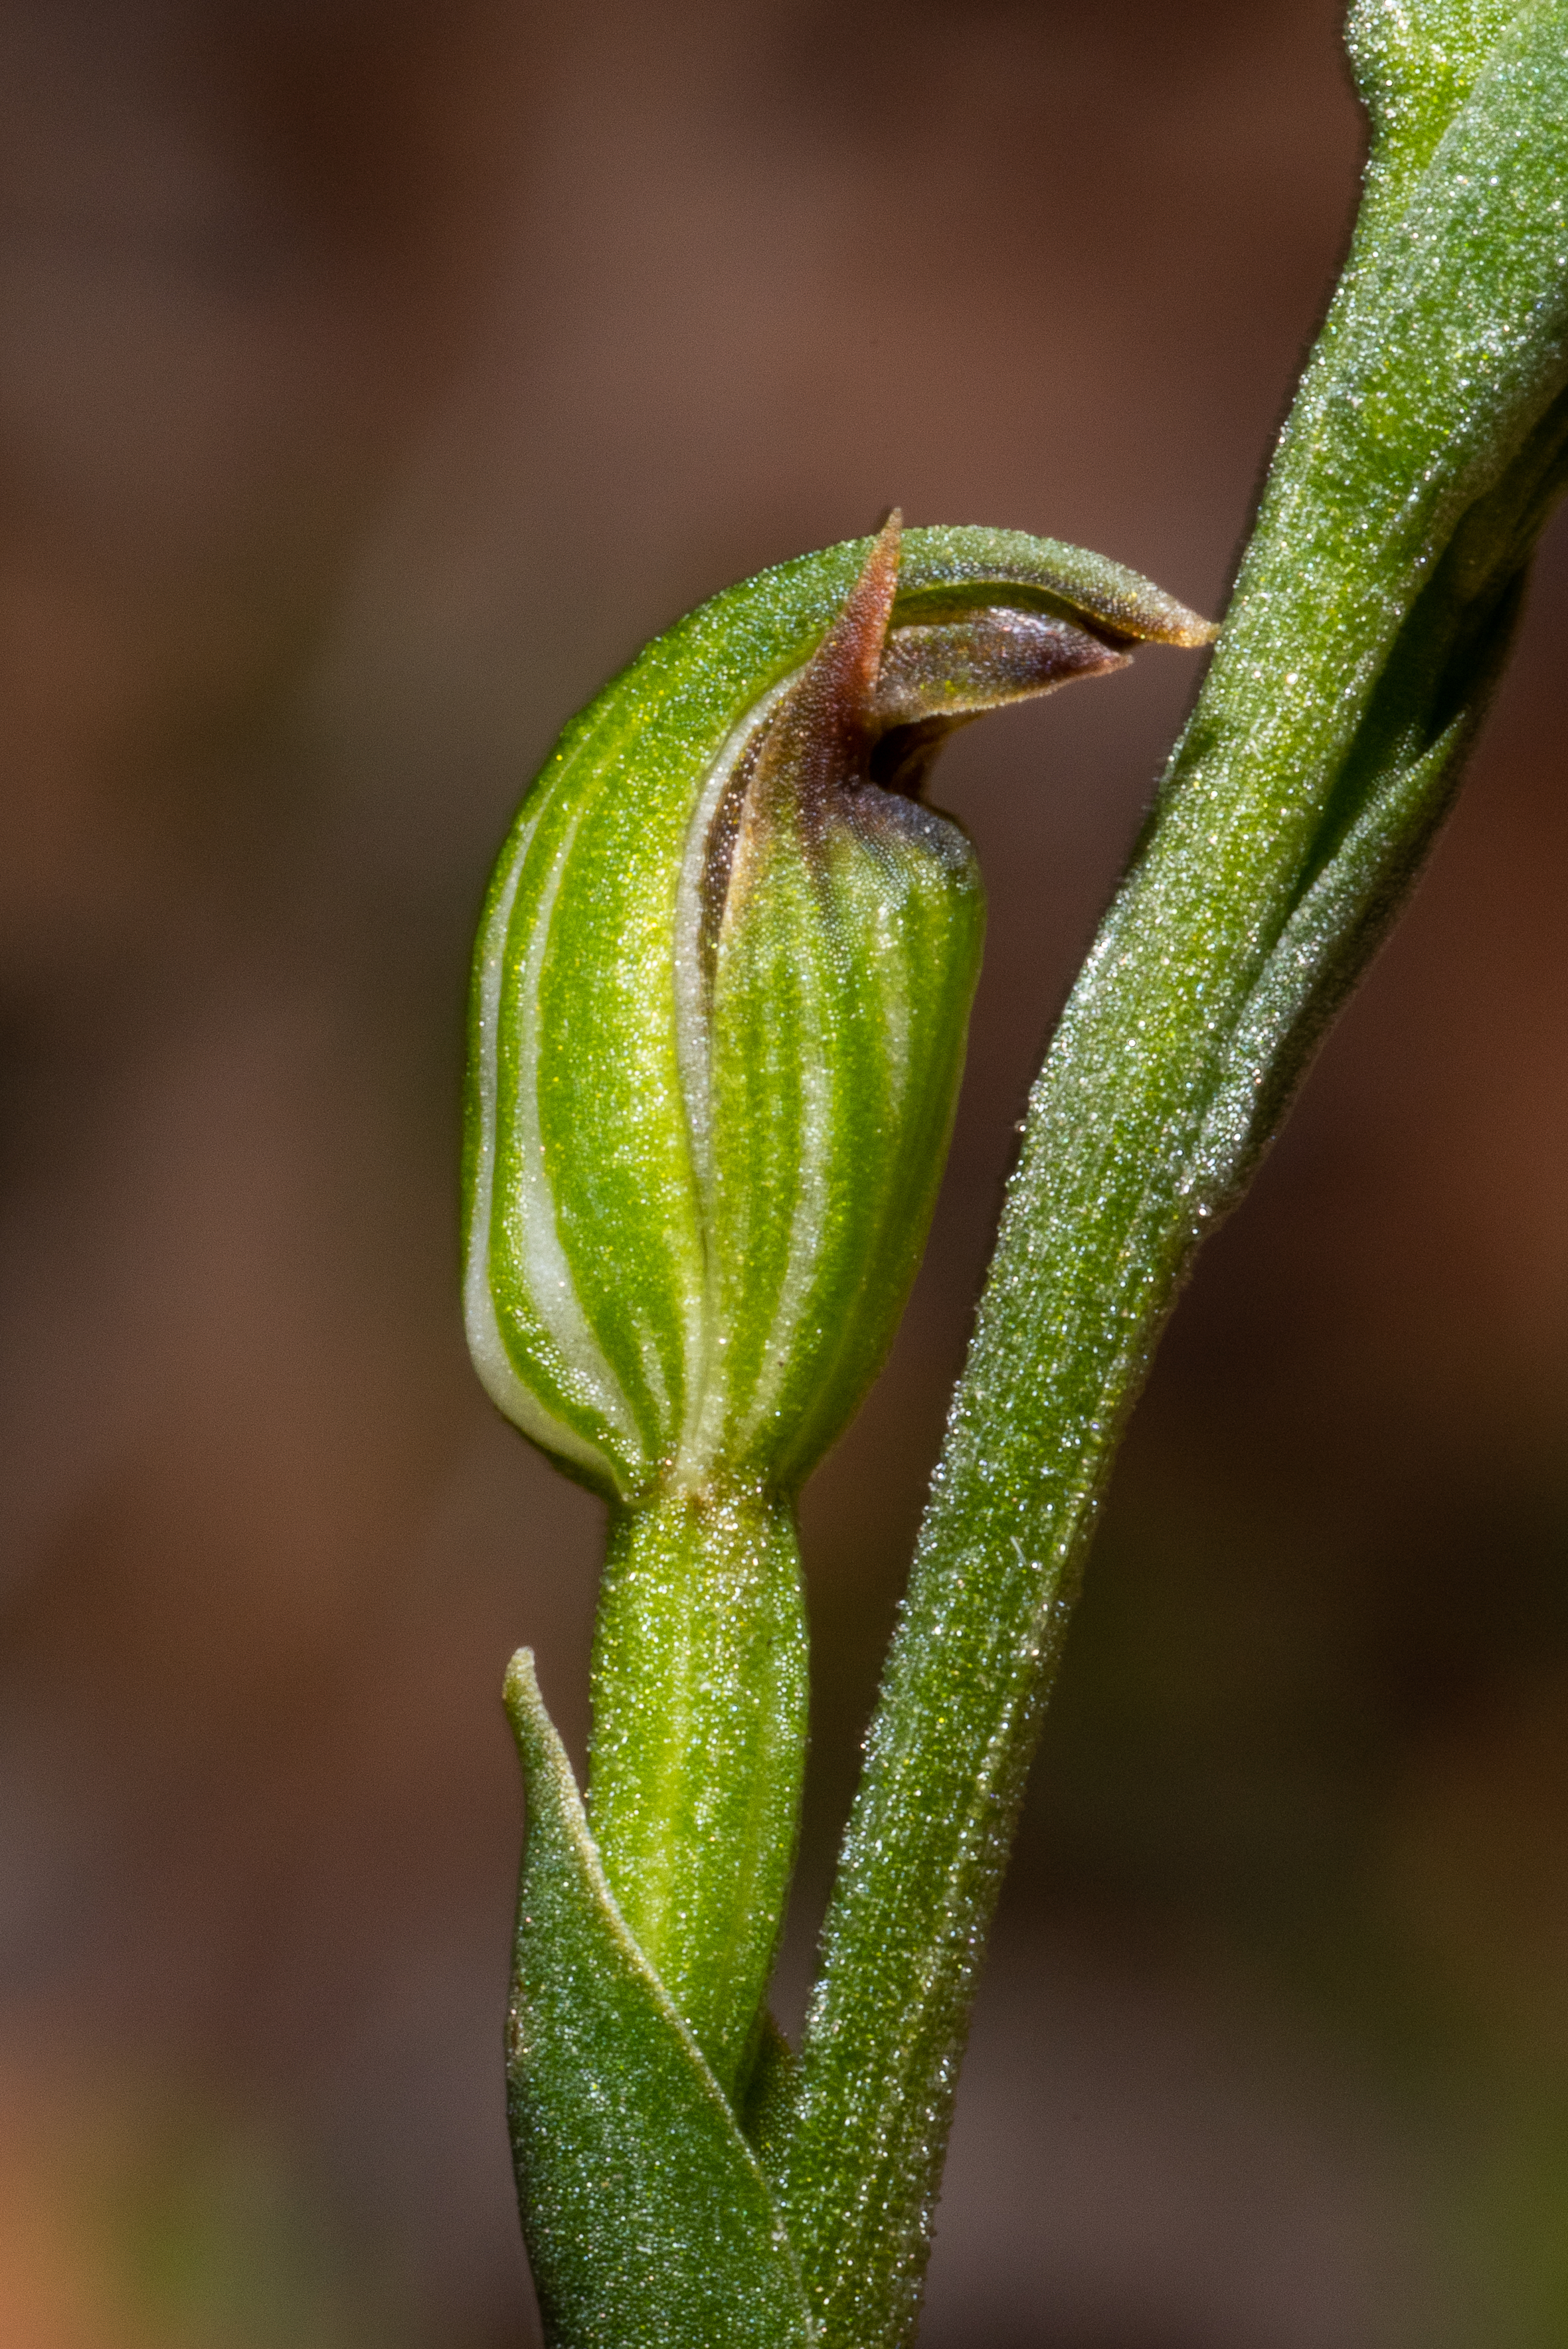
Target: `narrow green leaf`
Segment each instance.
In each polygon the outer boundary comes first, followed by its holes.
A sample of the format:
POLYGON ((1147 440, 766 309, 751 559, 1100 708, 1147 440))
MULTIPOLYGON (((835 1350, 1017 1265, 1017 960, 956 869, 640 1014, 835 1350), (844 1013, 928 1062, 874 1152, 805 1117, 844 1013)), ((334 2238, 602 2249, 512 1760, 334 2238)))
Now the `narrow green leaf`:
POLYGON ((531 1817, 521 1879, 508 2051, 509 2111, 524 2225, 550 2349, 807 2349, 813 2333, 796 2262, 769 2189, 712 2074, 624 1923, 605 1882, 568 1760, 540 1699, 529 1651, 519 1651, 507 1673, 506 1702, 524 1772, 531 1817))

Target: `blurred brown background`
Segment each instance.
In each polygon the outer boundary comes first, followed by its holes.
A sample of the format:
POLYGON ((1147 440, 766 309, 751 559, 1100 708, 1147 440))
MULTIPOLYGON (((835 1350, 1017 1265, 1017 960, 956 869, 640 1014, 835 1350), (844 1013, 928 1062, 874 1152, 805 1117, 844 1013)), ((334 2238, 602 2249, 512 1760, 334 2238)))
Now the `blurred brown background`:
MULTIPOLYGON (((535 2337, 511 2202, 498 2054, 520 1807, 497 1692, 504 1657, 528 1638, 580 1744, 597 1512, 495 1421, 466 1367, 454 1298, 455 1090, 468 941, 488 864, 523 781, 563 720, 637 643, 735 576, 857 531, 896 499, 912 521, 989 521, 1098 546, 1217 609, 1259 467, 1331 279, 1357 178, 1359 123, 1339 64, 1336 0, 5 0, 0 7, 0 2344, 4 2349, 500 2349, 535 2337)), ((1332 1043, 1246 1210, 1211 1248, 1161 1355, 1098 1547, 978 2013, 933 2271, 927 2349, 1530 2349, 1568 2339, 1568 1051, 1562 644, 1568 546, 1549 543, 1519 657, 1416 908, 1332 1043)), ((967 735, 936 796, 975 831, 995 905, 969 1084, 931 1257, 892 1367, 807 1498, 818 1655, 815 1777, 785 2004, 797 2003, 865 1712, 1021 1107, 1022 1091, 1196 678, 1184 656, 967 735)))

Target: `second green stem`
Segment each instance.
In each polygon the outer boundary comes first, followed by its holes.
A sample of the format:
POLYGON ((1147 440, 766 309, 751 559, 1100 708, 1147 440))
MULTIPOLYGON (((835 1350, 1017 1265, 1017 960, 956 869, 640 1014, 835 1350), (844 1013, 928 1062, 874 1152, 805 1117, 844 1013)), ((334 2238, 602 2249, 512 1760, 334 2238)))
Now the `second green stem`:
POLYGON ((808 1697, 806 1627, 793 1509, 779 1497, 741 1487, 715 1495, 673 1495, 614 1514, 594 1645, 589 1818, 619 1908, 728 2096, 737 2096, 749 2070, 795 1852, 805 1754, 808 1697))

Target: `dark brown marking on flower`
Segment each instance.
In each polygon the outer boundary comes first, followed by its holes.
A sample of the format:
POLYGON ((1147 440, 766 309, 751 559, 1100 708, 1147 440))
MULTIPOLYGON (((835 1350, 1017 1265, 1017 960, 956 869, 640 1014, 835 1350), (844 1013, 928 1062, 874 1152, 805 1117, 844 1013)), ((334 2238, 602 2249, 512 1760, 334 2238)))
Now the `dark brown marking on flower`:
POLYGON ((838 617, 774 717, 762 750, 748 812, 766 820, 770 802, 782 793, 809 832, 828 814, 839 792, 865 781, 872 749, 882 730, 875 699, 897 586, 902 519, 895 508, 873 541, 865 564, 838 617))
POLYGON ((941 744, 953 730, 990 710, 1045 694, 1078 678, 1106 674, 1127 665, 1128 656, 1117 644, 1059 617, 1025 609, 991 605, 950 619, 894 626, 886 646, 877 683, 876 706, 879 737, 867 769, 872 781, 889 790, 917 796, 941 744))
POLYGON ((878 678, 897 585, 902 517, 893 508, 873 539, 867 559, 836 620, 789 689, 755 730, 738 756, 710 824, 702 875, 699 948, 706 979, 711 984, 722 924, 733 890, 744 886, 762 843, 758 827, 788 823, 811 859, 839 794, 865 781, 880 728, 875 703, 878 678))
POLYGON ((844 793, 864 785, 881 726, 876 712, 877 683, 897 585, 902 517, 895 508, 873 541, 861 572, 818 649, 762 726, 749 752, 749 776, 738 805, 719 924, 727 906, 746 890, 772 833, 787 826, 807 861, 823 876, 820 843, 844 793))
POLYGON ((1130 638, 1109 626, 1088 626, 1021 590, 1017 601, 982 604, 954 589, 916 599, 912 616, 895 625, 902 518, 894 508, 873 539, 860 575, 816 652, 747 743, 714 815, 703 874, 701 948, 706 976, 711 980, 726 912, 748 888, 771 834, 784 825, 826 886, 823 847, 829 826, 861 798, 892 794, 905 802, 918 800, 935 756, 950 733, 989 710, 1045 694, 1077 678, 1105 674, 1127 665, 1130 638))

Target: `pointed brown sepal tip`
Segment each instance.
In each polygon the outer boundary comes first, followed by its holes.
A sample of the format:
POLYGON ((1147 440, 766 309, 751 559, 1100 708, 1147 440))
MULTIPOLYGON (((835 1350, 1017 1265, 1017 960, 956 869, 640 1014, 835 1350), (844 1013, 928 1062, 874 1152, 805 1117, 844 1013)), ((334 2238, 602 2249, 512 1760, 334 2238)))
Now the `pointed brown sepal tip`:
POLYGON ((842 608, 801 681, 809 696, 819 679, 842 713, 864 724, 872 718, 877 679, 897 591, 903 528, 901 509, 892 506, 872 541, 865 564, 842 608))
POLYGON ((750 798, 753 810, 766 807, 781 788, 801 812, 824 809, 835 792, 861 775, 881 727, 877 708, 877 685, 898 585, 902 532, 902 513, 894 507, 872 540, 862 567, 833 623, 775 716, 758 756, 750 798))
POLYGON ((1150 608, 1139 616, 1141 626, 1120 640, 1130 645, 1140 641, 1158 643, 1182 649, 1204 648, 1215 643, 1221 632, 1222 623, 1208 620, 1162 592, 1150 600, 1150 608))

